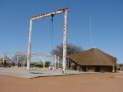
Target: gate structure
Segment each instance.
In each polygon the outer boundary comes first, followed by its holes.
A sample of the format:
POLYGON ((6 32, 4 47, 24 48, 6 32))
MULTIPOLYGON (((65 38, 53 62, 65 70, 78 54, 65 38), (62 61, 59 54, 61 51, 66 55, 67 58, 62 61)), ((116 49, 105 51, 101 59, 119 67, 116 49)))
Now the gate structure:
POLYGON ((65 72, 66 66, 66 62, 67 58, 66 60, 67 54, 67 37, 68 27, 67 22, 68 12, 68 8, 63 8, 65 9, 62 9, 51 12, 39 15, 40 16, 35 16, 30 18, 29 31, 29 38, 28 43, 27 58, 27 69, 29 70, 30 69, 30 65, 32 54, 32 22, 35 20, 37 20, 45 17, 52 16, 57 14, 64 13, 64 28, 63 43, 63 62, 62 66, 63 72, 65 72))

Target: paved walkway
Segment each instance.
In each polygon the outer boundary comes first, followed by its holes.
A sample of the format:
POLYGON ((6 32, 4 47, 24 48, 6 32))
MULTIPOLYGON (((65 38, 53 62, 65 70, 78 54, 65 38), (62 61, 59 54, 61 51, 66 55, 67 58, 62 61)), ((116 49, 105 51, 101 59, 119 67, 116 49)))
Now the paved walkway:
POLYGON ((75 74, 90 73, 95 73, 93 72, 82 72, 70 70, 66 70, 65 74, 64 72, 63 74, 61 69, 51 70, 50 70, 46 68, 32 68, 28 71, 25 67, 17 68, 19 67, 13 67, 11 68, 0 68, 0 73, 1 73, 14 76, 26 78, 33 78, 37 77, 52 76, 59 76, 68 75, 75 74))

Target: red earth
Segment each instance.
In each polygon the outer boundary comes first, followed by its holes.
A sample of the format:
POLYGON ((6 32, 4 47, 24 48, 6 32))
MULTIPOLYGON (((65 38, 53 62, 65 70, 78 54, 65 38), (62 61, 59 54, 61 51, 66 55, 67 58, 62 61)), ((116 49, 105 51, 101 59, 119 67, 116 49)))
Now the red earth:
POLYGON ((8 75, 0 74, 0 92, 123 92, 123 73, 95 73, 93 74, 84 74, 76 75, 62 76, 46 77, 42 77, 31 79, 26 79, 8 75))

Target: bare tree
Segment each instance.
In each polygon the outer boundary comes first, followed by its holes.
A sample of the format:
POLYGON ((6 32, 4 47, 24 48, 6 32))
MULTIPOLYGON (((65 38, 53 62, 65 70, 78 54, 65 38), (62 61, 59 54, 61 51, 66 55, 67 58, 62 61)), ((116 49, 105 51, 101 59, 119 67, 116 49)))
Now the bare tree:
MULTIPOLYGON (((67 55, 69 55, 82 52, 84 50, 82 48, 72 44, 68 44, 67 47, 67 55)), ((62 59, 63 53, 63 44, 58 45, 55 49, 52 50, 51 54, 56 55, 60 57, 60 59, 62 59)))

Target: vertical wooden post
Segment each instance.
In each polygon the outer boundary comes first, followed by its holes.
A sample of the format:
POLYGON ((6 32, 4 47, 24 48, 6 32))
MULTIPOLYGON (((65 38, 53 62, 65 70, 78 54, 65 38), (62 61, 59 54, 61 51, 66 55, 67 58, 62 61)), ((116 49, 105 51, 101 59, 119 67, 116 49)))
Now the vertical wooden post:
POLYGON ((32 46, 32 20, 30 18, 29 31, 29 36, 28 45, 27 58, 27 68, 29 71, 30 67, 31 58, 32 46))
POLYGON ((59 70, 60 60, 59 55, 57 59, 58 59, 58 68, 59 70))
POLYGON ((57 67, 57 56, 55 54, 54 58, 55 56, 55 63, 54 61, 55 66, 55 70, 57 67))
POLYGON ((43 60, 43 68, 45 68, 45 60, 43 60))
POLYGON ((17 55, 17 67, 19 67, 19 59, 17 55))
POLYGON ((64 74, 66 68, 66 64, 67 50, 67 33, 68 29, 67 25, 67 21, 68 9, 65 9, 64 12, 64 32, 63 45, 63 72, 64 74))
POLYGON ((112 68, 112 72, 115 72, 115 63, 113 62, 112 68))

